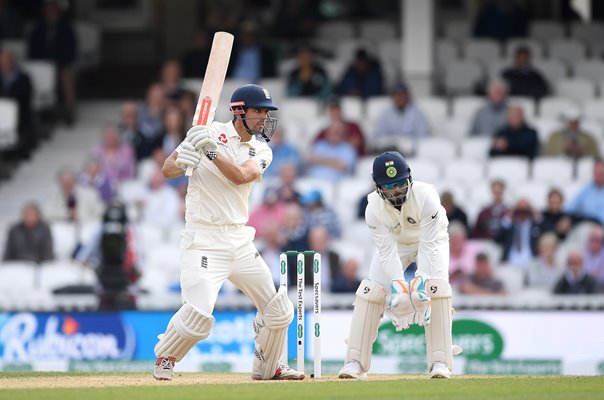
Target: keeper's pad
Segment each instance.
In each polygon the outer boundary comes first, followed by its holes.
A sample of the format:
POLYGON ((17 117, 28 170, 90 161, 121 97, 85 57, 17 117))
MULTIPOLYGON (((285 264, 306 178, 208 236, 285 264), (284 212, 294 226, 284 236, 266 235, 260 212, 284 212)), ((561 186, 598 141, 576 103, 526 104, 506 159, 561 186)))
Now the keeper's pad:
POLYGON ((200 311, 186 302, 172 317, 164 334, 158 336, 159 340, 154 349, 156 357, 174 357, 176 361, 180 361, 197 342, 208 337, 212 329, 215 320, 213 316, 200 311))
POLYGON ((345 362, 357 361, 361 367, 363 373, 369 370, 371 363, 372 346, 377 337, 379 324, 385 308, 387 296, 386 291, 381 285, 365 278, 360 285, 356 292, 356 297, 347 348, 346 358, 345 362))
POLYGON ((258 312, 254 322, 255 342, 255 346, 252 376, 256 379, 266 380, 273 378, 280 363, 285 339, 289 324, 293 321, 294 311, 293 305, 287 296, 287 292, 284 287, 280 287, 276 295, 267 305, 263 313, 258 312))
POLYGON ((430 370, 434 362, 443 362, 452 370, 453 366, 452 335, 452 303, 451 298, 452 292, 450 284, 447 280, 437 279, 429 279, 426 288, 431 298, 431 323, 425 327, 428 371, 430 370))

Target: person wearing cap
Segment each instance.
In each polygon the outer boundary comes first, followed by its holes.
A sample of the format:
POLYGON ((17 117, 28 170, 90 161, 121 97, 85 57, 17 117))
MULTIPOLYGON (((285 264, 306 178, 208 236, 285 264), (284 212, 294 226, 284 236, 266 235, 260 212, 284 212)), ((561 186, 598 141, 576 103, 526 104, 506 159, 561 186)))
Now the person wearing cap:
POLYGON ((228 280, 249 297, 259 311, 254 320, 255 346, 252 373, 253 380, 301 380, 305 375, 288 367, 281 358, 288 326, 293 319, 293 306, 284 289, 275 290, 270 270, 253 243, 255 231, 248 223, 248 202, 254 183, 261 181, 264 172, 272 161, 272 152, 267 143, 275 130, 277 120, 270 115, 278 109, 267 90, 260 86, 248 83, 233 91, 230 104, 234 119, 226 123, 214 122, 209 126, 194 126, 189 130, 185 139, 165 161, 162 171, 167 178, 181 177, 188 169, 192 169, 186 196, 185 228, 180 241, 180 280, 183 305, 172 317, 154 350, 157 359, 153 375, 157 380, 172 380, 175 363, 181 360, 193 346, 210 335, 214 322, 213 309, 224 280, 228 280), (258 140, 255 136, 262 136, 265 140, 258 140))
POLYGON ((447 378, 451 377, 453 353, 462 349, 452 345, 451 299, 452 291, 449 281, 449 249, 448 220, 435 187, 427 183, 413 181, 410 168, 405 158, 399 152, 384 152, 374 159, 372 176, 376 189, 368 195, 368 203, 365 213, 365 219, 377 250, 371 264, 368 278, 363 279, 357 290, 344 365, 338 374, 340 379, 366 379, 371 364, 372 346, 377 337, 379 324, 384 313, 391 319, 397 331, 406 329, 415 324, 425 327, 427 356, 427 365, 431 378, 447 378))
POLYGON ((409 88, 405 84, 399 83, 393 90, 391 94, 392 98, 392 102, 383 110, 378 119, 375 132, 375 139, 379 148, 392 147, 393 144, 401 150, 408 150, 400 148, 401 139, 410 143, 413 149, 417 146, 417 142, 429 136, 430 132, 429 125, 425 116, 412 100, 409 88))
POLYGON ((599 146, 592 136, 587 132, 581 129, 580 123, 581 117, 580 109, 572 107, 564 110, 561 117, 564 123, 563 128, 552 133, 542 150, 542 155, 547 156, 555 156, 564 155, 574 159, 582 157, 599 157, 599 146))

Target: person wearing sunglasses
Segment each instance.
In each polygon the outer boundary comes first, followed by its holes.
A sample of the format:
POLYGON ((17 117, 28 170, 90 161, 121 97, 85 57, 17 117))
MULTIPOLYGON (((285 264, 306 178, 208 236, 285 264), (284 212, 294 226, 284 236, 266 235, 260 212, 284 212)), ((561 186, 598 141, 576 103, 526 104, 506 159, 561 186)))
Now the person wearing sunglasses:
POLYGON ((414 324, 425 326, 428 369, 432 378, 450 378, 453 355, 462 352, 461 347, 452 345, 451 316, 451 287, 449 281, 449 251, 448 220, 436 189, 428 183, 413 181, 410 168, 405 158, 399 152, 389 151, 379 155, 374 159, 372 176, 376 189, 368 195, 368 204, 365 211, 365 219, 378 251, 372 261, 368 278, 362 281, 357 291, 344 365, 338 374, 341 379, 366 379, 371 362, 372 345, 376 339, 381 318, 384 313, 391 319, 397 331, 405 329, 414 324))

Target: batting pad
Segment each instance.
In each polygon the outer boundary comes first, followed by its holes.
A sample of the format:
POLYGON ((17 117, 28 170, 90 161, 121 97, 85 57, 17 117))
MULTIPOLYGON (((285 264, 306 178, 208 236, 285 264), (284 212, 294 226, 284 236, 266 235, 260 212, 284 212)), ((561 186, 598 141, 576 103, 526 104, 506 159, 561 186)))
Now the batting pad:
POLYGON ((372 346, 377 337, 379 324, 385 308, 387 295, 385 290, 380 284, 364 278, 356 292, 356 297, 348 342, 346 357, 346 363, 353 361, 358 361, 364 373, 369 370, 371 363, 372 346))
POLYGON ((186 302, 172 317, 164 334, 160 335, 160 340, 156 345, 154 349, 156 357, 174 357, 176 361, 180 361, 197 342, 208 337, 211 331, 215 320, 213 316, 199 311, 186 302))
POLYGON ((430 279, 426 285, 427 291, 430 295, 431 299, 431 323, 425 326, 425 330, 428 370, 430 370, 434 362, 444 362, 451 371, 453 367, 452 340, 452 321, 451 317, 452 311, 452 303, 451 298, 452 292, 450 284, 447 280, 435 279, 430 279))
POLYGON ((253 378, 265 380, 273 378, 280 363, 288 327, 293 319, 294 313, 293 305, 287 296, 287 292, 284 287, 280 287, 274 298, 268 304, 262 315, 259 311, 254 321, 255 343, 255 356, 253 362, 253 378))

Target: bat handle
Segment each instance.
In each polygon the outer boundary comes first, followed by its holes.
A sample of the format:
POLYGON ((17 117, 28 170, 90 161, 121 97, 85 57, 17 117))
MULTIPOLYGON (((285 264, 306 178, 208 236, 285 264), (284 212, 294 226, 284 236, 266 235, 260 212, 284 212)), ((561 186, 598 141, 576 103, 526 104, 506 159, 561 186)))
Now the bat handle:
POLYGON ((188 166, 185 172, 185 176, 189 177, 191 176, 193 171, 193 167, 189 166, 189 168, 188 166))

